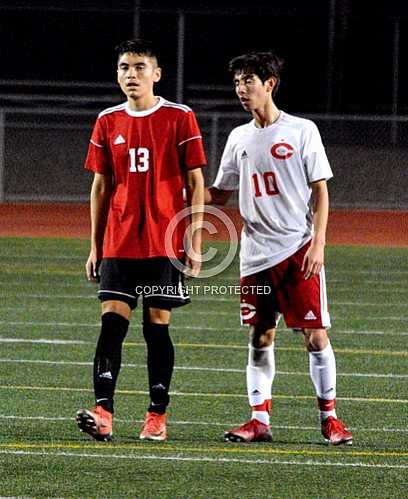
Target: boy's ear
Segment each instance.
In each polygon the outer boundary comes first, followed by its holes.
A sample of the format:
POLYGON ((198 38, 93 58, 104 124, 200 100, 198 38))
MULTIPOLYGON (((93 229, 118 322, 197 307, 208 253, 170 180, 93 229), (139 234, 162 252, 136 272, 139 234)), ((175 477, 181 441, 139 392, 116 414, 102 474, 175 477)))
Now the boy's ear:
POLYGON ((267 90, 271 92, 271 94, 276 86, 277 82, 277 78, 272 76, 266 80, 265 83, 267 90))
POLYGON ((161 80, 161 69, 162 68, 158 67, 154 69, 153 81, 156 83, 161 80))

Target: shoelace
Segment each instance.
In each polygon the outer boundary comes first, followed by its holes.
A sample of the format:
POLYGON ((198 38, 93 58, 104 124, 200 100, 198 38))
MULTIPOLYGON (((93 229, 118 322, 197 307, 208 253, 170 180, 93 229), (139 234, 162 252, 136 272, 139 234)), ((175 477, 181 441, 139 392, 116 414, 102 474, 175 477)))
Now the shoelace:
POLYGON ((162 426, 162 418, 158 418, 157 416, 153 415, 149 415, 146 420, 146 428, 150 431, 160 431, 162 426))

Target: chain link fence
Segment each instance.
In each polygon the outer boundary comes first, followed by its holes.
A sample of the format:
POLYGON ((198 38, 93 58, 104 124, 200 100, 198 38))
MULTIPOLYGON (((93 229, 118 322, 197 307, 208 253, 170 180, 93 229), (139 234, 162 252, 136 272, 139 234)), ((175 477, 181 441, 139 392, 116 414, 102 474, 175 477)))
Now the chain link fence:
MULTIPOLYGON (((88 200, 92 177, 83 167, 91 130, 97 113, 91 111, 43 109, 38 110, 3 110, 0 114, 0 196, 3 201, 58 201, 63 202, 88 200)), ((319 127, 335 176, 329 183, 332 207, 386 209, 408 209, 408 117, 382 116, 308 115, 319 127)), ((210 184, 215 178, 220 158, 228 135, 232 128, 248 121, 249 115, 243 112, 206 112, 197 113, 204 139, 209 165, 205 170, 206 183, 210 184)))

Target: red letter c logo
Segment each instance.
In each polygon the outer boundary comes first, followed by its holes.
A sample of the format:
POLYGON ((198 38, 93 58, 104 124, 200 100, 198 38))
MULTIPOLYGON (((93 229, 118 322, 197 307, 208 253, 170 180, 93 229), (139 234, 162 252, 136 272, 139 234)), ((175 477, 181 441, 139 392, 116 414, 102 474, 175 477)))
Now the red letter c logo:
POLYGON ((271 153, 273 157, 280 160, 284 160, 290 158, 294 153, 294 148, 289 144, 283 142, 279 142, 281 143, 274 144, 271 149, 271 153))

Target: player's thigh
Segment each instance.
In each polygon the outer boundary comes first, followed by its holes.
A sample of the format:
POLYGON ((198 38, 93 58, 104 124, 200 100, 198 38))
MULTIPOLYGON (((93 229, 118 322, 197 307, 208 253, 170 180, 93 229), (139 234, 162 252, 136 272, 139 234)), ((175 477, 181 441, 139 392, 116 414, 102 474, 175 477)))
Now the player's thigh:
POLYGON ((130 259, 108 258, 102 260, 100 271, 101 277, 98 294, 98 298, 101 300, 103 309, 114 308, 119 308, 125 310, 126 306, 132 311, 137 305, 137 300, 143 289, 143 282, 139 280, 140 270, 140 262, 130 259))
POLYGON ((173 308, 181 307, 191 302, 186 287, 184 284, 184 275, 170 259, 162 257, 146 260, 146 275, 143 299, 144 308, 150 309, 156 317, 163 316, 173 308))
POLYGON ((328 309, 325 272, 324 266, 319 273, 307 279, 304 278, 304 272, 302 268, 303 257, 307 247, 304 247, 289 259, 289 264, 285 278, 281 283, 279 290, 278 297, 279 306, 284 316, 287 327, 297 329, 326 329, 330 327, 330 317, 328 309))
POLYGON ((241 324, 251 326, 250 335, 254 338, 261 336, 267 331, 275 329, 279 321, 280 313, 277 297, 273 284, 270 279, 268 271, 263 271, 247 276, 240 277, 240 310, 241 324))

